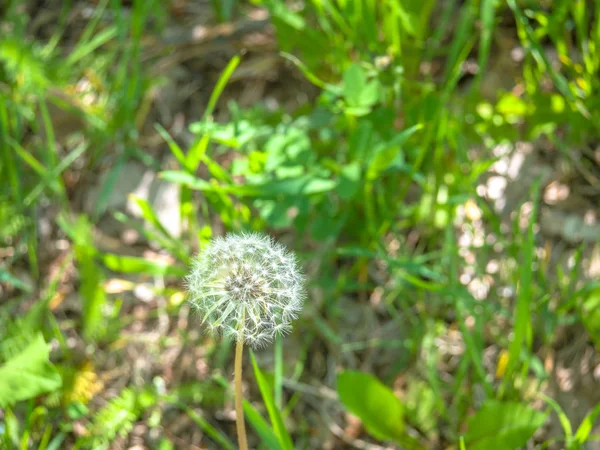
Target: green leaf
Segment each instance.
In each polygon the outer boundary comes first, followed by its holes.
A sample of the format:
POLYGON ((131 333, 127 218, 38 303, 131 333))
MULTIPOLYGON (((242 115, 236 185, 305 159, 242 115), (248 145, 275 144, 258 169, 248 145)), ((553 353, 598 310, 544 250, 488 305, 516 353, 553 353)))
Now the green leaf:
POLYGON ((0 283, 6 283, 10 284, 15 287, 29 293, 32 292, 32 287, 28 284, 22 281, 18 278, 14 276, 4 268, 0 267, 0 283))
POLYGON ((87 42, 82 45, 78 45, 75 49, 69 56, 65 62, 69 65, 74 65, 78 61, 82 59, 86 56, 93 53, 97 49, 117 36, 118 30, 116 26, 110 26, 102 30, 98 30, 93 39, 87 42))
POLYGON ((262 444, 266 445, 269 450, 281 450, 277 435, 275 433, 268 423, 252 405, 248 401, 244 400, 243 403, 244 414, 259 436, 262 444))
POLYGON ((361 166, 359 161, 355 161, 341 168, 339 179, 336 190, 342 199, 348 200, 354 197, 354 196, 359 190, 361 178, 361 166))
MULTIPOLYGON (((93 418, 87 429, 88 433, 80 438, 77 442, 75 448, 108 448, 111 441, 119 436, 124 437, 133 429, 134 424, 144 412, 155 405, 159 397, 154 391, 148 388, 141 390, 129 388, 123 388, 117 397, 113 398, 94 414, 93 418)), ((227 450, 233 450, 230 446, 227 450)))
POLYGON ((260 184, 235 187, 232 190, 233 193, 241 196, 276 196, 281 195, 288 196, 309 195, 327 192, 335 188, 336 184, 334 180, 316 177, 309 174, 295 178, 273 181, 260 184))
POLYGON ((506 93, 499 99, 496 105, 496 110, 501 114, 505 116, 514 116, 520 118, 526 115, 528 111, 528 106, 526 102, 512 93, 506 93))
POLYGON ((345 110, 346 113, 352 116, 361 117, 359 116, 364 116, 370 113, 371 112, 371 108, 367 106, 347 106, 345 110))
POLYGON ((375 179, 383 172, 393 167, 400 168, 407 167, 404 161, 404 154, 402 150, 402 145, 415 133, 422 128, 422 125, 418 124, 397 134, 389 141, 378 146, 373 157, 370 162, 367 173, 367 178, 371 180, 375 179))
MULTIPOLYGON (((235 55, 230 61, 221 74, 212 92, 205 110, 203 120, 212 120, 212 114, 221 94, 233 73, 239 64, 241 60, 240 56, 235 55)), ((200 162, 206 162, 206 151, 210 142, 210 134, 206 134, 199 139, 190 147, 186 156, 184 167, 193 172, 197 169, 200 162)))
MULTIPOLYGON (((239 64, 241 60, 240 55, 234 55, 228 63, 228 64, 221 74, 211 94, 208 104, 204 113, 204 117, 205 119, 211 116, 219 98, 233 73, 239 64)), ((188 154, 188 159, 190 156, 188 154)))
POLYGON ((82 297, 82 328, 83 334, 86 339, 92 340, 101 338, 105 330, 103 319, 103 309, 106 302, 106 296, 103 287, 103 271, 99 270, 95 258, 97 251, 93 245, 93 234, 92 225, 84 215, 78 217, 72 228, 73 236, 75 244, 75 255, 77 262, 81 281, 79 289, 82 297))
POLYGON ((156 123, 155 127, 158 132, 161 136, 167 143, 172 153, 180 164, 185 168, 187 168, 187 163, 186 158, 184 153, 178 144, 174 140, 170 135, 167 130, 166 130, 160 125, 156 123))
POLYGON ((363 106, 372 106, 378 102, 380 89, 379 88, 379 83, 377 80, 373 80, 366 85, 363 89, 360 94, 359 100, 359 104, 363 106))
POLYGON ((588 439, 592 430, 594 422, 600 413, 600 404, 597 404, 590 413, 588 413, 576 431, 574 439, 576 443, 582 444, 586 442, 588 439))
POLYGON ((160 178, 172 182, 185 185, 192 189, 204 191, 207 190, 214 190, 214 186, 207 181, 203 179, 198 178, 191 174, 183 171, 174 171, 164 171, 160 172, 160 178))
POLYGON ((476 78, 479 80, 484 72, 488 61, 493 36, 494 24, 496 17, 496 11, 498 4, 498 0, 482 0, 480 8, 481 24, 482 29, 479 50, 478 62, 479 66, 479 71, 476 78))
POLYGON ((561 425, 563 429, 565 437, 565 447, 570 448, 572 444, 573 439, 573 435, 572 428, 570 420, 567 415, 561 407, 556 400, 540 392, 540 397, 554 410, 558 417, 561 425))
POLYGON ((185 411, 188 415, 206 434, 208 436, 217 443, 224 449, 229 450, 235 450, 236 448, 223 433, 210 424, 210 422, 204 418, 190 407, 179 402, 178 403, 185 411))
POLYGON ((339 95, 341 91, 338 85, 326 83, 320 79, 301 61, 295 56, 284 51, 281 52, 281 56, 295 64, 298 69, 302 72, 305 78, 316 86, 335 95, 339 95))
POLYGON ((368 431, 378 439, 401 441, 405 436, 403 415, 404 409, 399 399, 394 395, 393 391, 370 374, 352 371, 345 371, 337 377, 337 388, 340 399, 346 408, 352 413, 360 418, 368 431))
POLYGON ((197 178, 190 174, 182 171, 165 171, 160 174, 160 178, 176 183, 183 184, 193 189, 208 192, 220 192, 235 195, 241 197, 267 197, 288 196, 309 195, 327 192, 333 190, 337 184, 334 180, 322 178, 309 174, 303 175, 299 177, 254 184, 237 185, 210 183, 205 180, 197 178))
POLYGON ((154 226, 157 230, 161 232, 163 236, 169 239, 173 239, 169 232, 166 230, 160 221, 151 204, 145 199, 134 194, 130 194, 129 198, 135 202, 140 209, 143 217, 148 222, 154 226))
MULTIPOLYGON (((529 223, 526 236, 521 247, 522 255, 521 259, 522 263, 522 269, 520 273, 519 289, 517 299, 514 315, 514 325, 513 338, 509 346, 509 358, 507 368, 503 380, 502 388, 504 389, 514 382, 514 374, 518 367, 521 357, 524 343, 527 351, 531 351, 531 334, 532 324, 531 307, 533 295, 533 273, 535 248, 535 228, 538 212, 538 200, 540 193, 540 182, 539 180, 534 183, 532 188, 534 200, 533 199, 534 208, 529 219, 529 223)), ((525 374, 528 368, 528 362, 521 367, 521 373, 525 374)))
POLYGON ((579 309, 583 324, 586 330, 597 347, 600 348, 600 288, 596 288, 582 301, 579 309))
POLYGON ((352 64, 346 71, 343 76, 343 95, 349 105, 354 106, 361 106, 361 99, 367 83, 365 74, 362 68, 357 64, 352 64))
POLYGON ((270 419, 282 450, 293 450, 294 446, 291 438, 286 429, 280 412, 276 406, 271 388, 264 374, 260 370, 256 362, 255 356, 251 352, 251 356, 255 377, 259 386, 263 400, 267 409, 270 419))
POLYGON ((345 111, 348 114, 356 116, 362 116, 370 113, 373 105, 379 101, 380 91, 380 85, 378 80, 373 80, 367 83, 367 79, 364 70, 357 64, 352 64, 346 71, 343 76, 343 94, 347 105, 345 111))
POLYGON ((179 266, 175 266, 172 264, 156 262, 137 257, 112 254, 107 253, 100 256, 105 265, 110 269, 117 272, 128 273, 142 273, 148 275, 154 275, 165 276, 169 275, 182 277, 186 274, 186 268, 179 266))
POLYGON ((486 450, 492 448, 496 450, 513 450, 522 446, 531 438, 537 429, 543 425, 546 419, 546 414, 535 410, 521 403, 509 402, 504 403, 496 400, 487 400, 479 411, 468 420, 468 431, 465 436, 465 441, 469 450, 486 450))
POLYGON ((38 333, 35 337, 20 354, 8 360, 4 365, 0 366, 0 407, 4 408, 17 402, 33 398, 43 393, 51 392, 59 388, 62 384, 61 377, 49 360, 50 347, 44 340, 42 334, 38 333))

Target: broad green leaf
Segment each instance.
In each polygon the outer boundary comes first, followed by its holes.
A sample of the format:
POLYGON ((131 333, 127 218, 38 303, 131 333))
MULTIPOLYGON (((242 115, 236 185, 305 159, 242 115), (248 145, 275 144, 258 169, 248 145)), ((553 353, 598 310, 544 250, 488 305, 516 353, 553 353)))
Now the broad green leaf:
POLYGON ((270 419, 282 450, 293 450, 294 446, 290 436, 285 427, 281 413, 276 406, 271 388, 264 374, 260 370, 253 353, 251 353, 251 356, 255 377, 259 386, 263 400, 267 409, 270 419))
POLYGON ((360 94, 359 100, 359 104, 363 106, 372 106, 379 101, 379 96, 380 91, 379 87, 379 83, 377 80, 373 80, 366 85, 363 89, 360 94))
POLYGON ((405 437, 404 431, 403 406, 391 389, 386 386, 373 376, 366 373, 351 371, 344 371, 337 377, 337 388, 340 399, 346 408, 352 413, 360 418, 369 432, 378 439, 399 441, 405 437))
POLYGON ((43 393, 51 392, 59 388, 62 382, 59 374, 49 360, 50 347, 44 340, 42 334, 38 333, 25 349, 18 355, 10 359, 0 366, 0 407, 4 408, 17 402, 33 398, 43 393))
POLYGON ((466 447, 470 450, 486 450, 490 449, 501 450, 513 450, 525 445, 539 427, 543 425, 546 419, 546 414, 535 410, 524 404, 513 402, 502 402, 490 399, 486 401, 480 410, 468 420, 468 431, 465 436, 466 447))
POLYGON ((352 64, 346 71, 343 76, 343 94, 347 102, 351 106, 361 106, 361 98, 366 85, 366 77, 362 68, 357 64, 352 64))

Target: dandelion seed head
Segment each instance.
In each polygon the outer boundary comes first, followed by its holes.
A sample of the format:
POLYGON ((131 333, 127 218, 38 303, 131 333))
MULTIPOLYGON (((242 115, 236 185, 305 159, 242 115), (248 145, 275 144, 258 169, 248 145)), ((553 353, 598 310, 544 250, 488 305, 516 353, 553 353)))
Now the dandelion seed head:
POLYGON ((251 347, 260 347, 272 342, 275 336, 290 333, 291 323, 301 310, 304 299, 304 280, 294 255, 267 236, 253 233, 251 234, 230 234, 225 237, 215 238, 194 261, 191 272, 186 279, 190 300, 202 317, 203 322, 211 333, 226 336, 237 340, 241 339, 251 347))

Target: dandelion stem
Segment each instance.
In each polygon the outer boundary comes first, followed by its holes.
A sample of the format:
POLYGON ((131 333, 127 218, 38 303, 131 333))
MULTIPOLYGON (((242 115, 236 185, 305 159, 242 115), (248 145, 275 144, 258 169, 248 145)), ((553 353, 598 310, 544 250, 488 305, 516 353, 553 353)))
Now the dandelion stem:
POLYGON ((235 361, 234 374, 235 394, 236 422, 239 450, 248 450, 247 438, 246 433, 243 409, 242 376, 242 361, 244 342, 242 338, 238 338, 236 346, 235 361))

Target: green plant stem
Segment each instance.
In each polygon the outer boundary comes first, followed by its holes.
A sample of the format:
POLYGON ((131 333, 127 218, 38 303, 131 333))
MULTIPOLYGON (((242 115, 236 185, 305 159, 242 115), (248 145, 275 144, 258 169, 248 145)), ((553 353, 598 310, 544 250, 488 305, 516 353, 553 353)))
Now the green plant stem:
POLYGON ((244 343, 242 338, 237 340, 235 358, 234 376, 235 392, 236 422, 239 450, 248 450, 247 438, 246 433, 243 409, 242 375, 242 360, 244 343))

